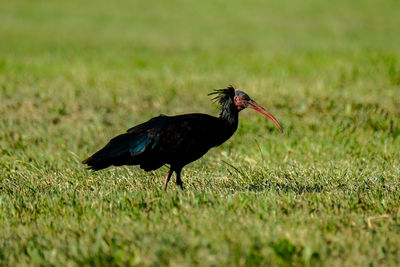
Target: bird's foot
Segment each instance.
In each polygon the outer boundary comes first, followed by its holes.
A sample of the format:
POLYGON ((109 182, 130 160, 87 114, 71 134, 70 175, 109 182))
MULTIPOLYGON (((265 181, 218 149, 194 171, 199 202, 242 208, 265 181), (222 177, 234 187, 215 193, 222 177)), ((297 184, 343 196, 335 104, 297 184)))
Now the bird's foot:
POLYGON ((178 181, 177 180, 176 185, 180 187, 181 190, 184 190, 183 182, 182 181, 178 181))

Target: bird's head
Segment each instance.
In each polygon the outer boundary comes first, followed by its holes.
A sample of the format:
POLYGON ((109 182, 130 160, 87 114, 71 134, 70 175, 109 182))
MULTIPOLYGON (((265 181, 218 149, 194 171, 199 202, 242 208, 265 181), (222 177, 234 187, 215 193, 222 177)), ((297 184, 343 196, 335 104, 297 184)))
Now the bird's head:
POLYGON ((232 101, 234 106, 238 112, 248 107, 253 109, 261 113, 269 118, 278 128, 282 133, 282 128, 278 121, 274 116, 253 100, 244 92, 233 88, 234 87, 230 86, 227 89, 217 90, 210 94, 218 94, 215 99, 219 101, 221 105, 229 101, 232 101))
POLYGON ((278 127, 279 131, 283 132, 282 131, 282 127, 274 116, 253 100, 244 92, 239 90, 235 90, 234 100, 234 104, 236 107, 238 111, 240 111, 248 107, 253 109, 261 113, 271 119, 274 124, 278 127))

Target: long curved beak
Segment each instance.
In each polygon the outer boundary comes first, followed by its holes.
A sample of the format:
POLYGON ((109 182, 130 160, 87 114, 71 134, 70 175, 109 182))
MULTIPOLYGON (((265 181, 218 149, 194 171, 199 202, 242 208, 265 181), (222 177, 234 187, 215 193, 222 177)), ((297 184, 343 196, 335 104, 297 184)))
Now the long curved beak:
POLYGON ((280 132, 283 132, 282 128, 278 121, 277 120, 272 114, 267 111, 262 107, 255 102, 256 101, 250 100, 248 104, 248 108, 249 107, 263 114, 269 118, 278 128, 280 132))

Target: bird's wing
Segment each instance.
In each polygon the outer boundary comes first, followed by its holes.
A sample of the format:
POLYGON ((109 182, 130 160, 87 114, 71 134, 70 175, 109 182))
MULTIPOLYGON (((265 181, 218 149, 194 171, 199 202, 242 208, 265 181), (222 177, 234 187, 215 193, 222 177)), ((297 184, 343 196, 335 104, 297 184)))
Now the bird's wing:
POLYGON ((166 163, 177 162, 188 163, 204 155, 210 148, 214 146, 213 137, 210 131, 216 122, 216 118, 202 114, 189 114, 173 117, 167 117, 147 130, 147 139, 146 147, 142 152, 144 157, 154 162, 155 161, 166 163))
POLYGON ((158 127, 163 124, 164 116, 158 116, 146 122, 131 128, 124 134, 119 135, 113 138, 101 149, 82 162, 88 165, 92 169, 97 170, 105 168, 112 165, 120 166, 121 165, 130 165, 140 164, 140 159, 136 156, 143 154, 148 146, 153 140, 151 135, 149 135, 149 131, 158 127))

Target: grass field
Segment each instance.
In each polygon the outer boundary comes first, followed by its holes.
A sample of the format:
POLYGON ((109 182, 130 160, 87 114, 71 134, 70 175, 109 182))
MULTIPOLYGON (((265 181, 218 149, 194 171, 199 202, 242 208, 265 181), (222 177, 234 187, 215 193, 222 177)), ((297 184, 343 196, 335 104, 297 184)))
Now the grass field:
POLYGON ((399 266, 400 260, 400 4, 395 0, 283 1, 91 1, 0 1, 0 265, 55 265, 59 266, 102 265, 157 265, 189 266, 194 265, 295 266, 399 266), (110 138, 134 125, 162 113, 170 115, 193 112, 202 112, 217 115, 218 111, 207 95, 212 89, 225 87, 230 84, 242 89, 277 117, 286 130, 282 135, 266 117, 248 109, 241 113, 239 129, 230 140, 183 170, 184 192, 172 184, 166 193, 161 188, 167 168, 147 173, 136 167, 111 168, 95 173, 86 170, 80 161, 103 146, 110 138))

